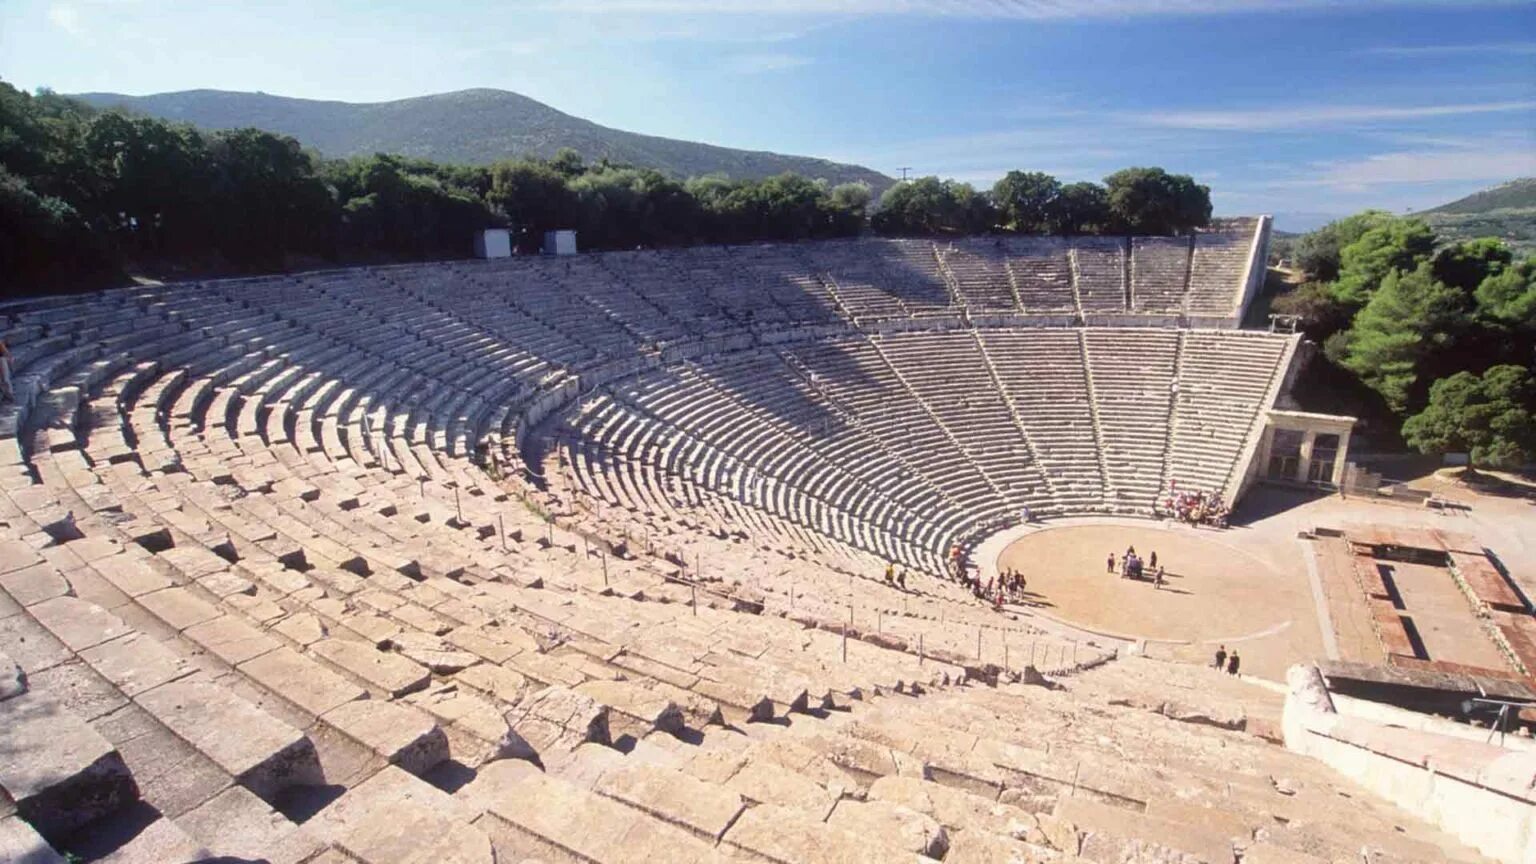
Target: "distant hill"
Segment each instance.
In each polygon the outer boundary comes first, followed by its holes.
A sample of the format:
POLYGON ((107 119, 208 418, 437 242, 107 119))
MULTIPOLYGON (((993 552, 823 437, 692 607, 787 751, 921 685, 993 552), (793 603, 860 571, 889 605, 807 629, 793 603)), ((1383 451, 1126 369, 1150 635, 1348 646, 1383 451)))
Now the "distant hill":
POLYGON ((1454 214, 1478 214, 1501 209, 1523 209, 1536 208, 1536 177, 1516 179, 1492 188, 1477 192, 1452 202, 1424 211, 1425 213, 1454 214))
POLYGON ((1536 256, 1536 178, 1520 178, 1417 214, 1447 240, 1460 240, 1486 236, 1500 237, 1520 256, 1536 256))
POLYGON ((876 196, 895 181, 871 169, 817 158, 736 149, 634 133, 605 127, 564 113, 520 94, 496 89, 473 89, 380 103, 356 103, 311 100, 244 92, 192 90, 137 97, 110 93, 81 93, 75 97, 98 107, 115 107, 211 129, 254 127, 291 136, 329 157, 390 153, 451 163, 484 164, 511 157, 552 157, 559 148, 570 147, 592 162, 601 159, 653 168, 678 177, 719 173, 740 179, 757 179, 789 171, 835 183, 861 181, 870 184, 876 196))

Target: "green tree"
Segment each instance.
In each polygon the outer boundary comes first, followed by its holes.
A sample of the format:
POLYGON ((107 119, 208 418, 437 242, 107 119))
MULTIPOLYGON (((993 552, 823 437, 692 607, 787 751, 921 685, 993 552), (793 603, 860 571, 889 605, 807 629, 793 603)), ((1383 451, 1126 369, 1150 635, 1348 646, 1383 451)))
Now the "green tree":
POLYGON ((333 251, 339 213, 329 188, 316 175, 313 163, 294 139, 255 129, 239 129, 216 132, 209 141, 214 199, 218 205, 212 214, 220 249, 233 264, 246 269, 276 269, 284 267, 287 254, 295 252, 327 254, 333 251))
POLYGON ((1276 297, 1271 306, 1271 311, 1277 314, 1297 315, 1306 334, 1316 341, 1322 342, 1332 335, 1349 327, 1354 310, 1334 298, 1329 284, 1314 282, 1306 282, 1289 292, 1276 297))
POLYGON ((1107 231, 1111 221, 1107 192, 1103 186, 1089 182, 1079 182, 1065 185, 1061 189, 1047 225, 1047 232, 1053 234, 1081 234, 1107 231))
POLYGON ((1119 228, 1131 233, 1150 234, 1166 234, 1183 233, 1208 224, 1212 212, 1209 187, 1198 184, 1189 175, 1171 175, 1159 167, 1135 167, 1121 170, 1105 178, 1109 212, 1119 228))
POLYGON ((557 150, 555 154, 549 161, 550 168, 568 180, 579 177, 588 170, 581 155, 573 148, 565 147, 557 150))
POLYGON ((995 213, 986 197, 978 194, 969 184, 930 176, 896 184, 886 191, 870 223, 876 232, 887 235, 977 233, 987 230, 995 221, 995 213))
POLYGON ((1317 282, 1332 282, 1339 277, 1342 249, 1358 240, 1367 231, 1394 221, 1396 217, 1386 211, 1369 210, 1332 222, 1316 230, 1303 235, 1295 242, 1294 259, 1296 266, 1317 282))
POLYGON ((1010 171, 995 183, 992 192, 992 200, 1003 225, 1013 231, 1032 233, 1048 231, 1057 218, 1063 185, 1053 176, 1039 172, 1010 171))
POLYGON ((1520 261, 1485 279, 1475 290, 1476 305, 1480 316, 1507 326, 1536 330, 1536 257, 1520 261))
POLYGON ((1436 281, 1427 263, 1410 272, 1391 271, 1355 318, 1353 328, 1340 338, 1328 341, 1329 358, 1354 372, 1362 382, 1379 393, 1394 412, 1402 413, 1416 401, 1426 364, 1450 348, 1467 317, 1468 302, 1464 293, 1436 281))
POLYGON ((1454 243, 1439 250, 1433 257, 1433 269, 1435 278, 1453 287, 1472 293, 1487 279, 1503 271, 1513 261, 1513 254, 1501 239, 1490 237, 1484 237, 1454 243))
POLYGON ((1340 275, 1333 288, 1334 296, 1343 303, 1358 308, 1364 305, 1390 272, 1397 271, 1412 271, 1429 258, 1434 251, 1435 235, 1425 223, 1417 219, 1391 219, 1362 233, 1355 241, 1343 247, 1340 253, 1340 275))
POLYGON ((1480 377, 1464 371, 1435 382, 1430 389, 1428 402, 1423 411, 1409 418, 1403 425, 1404 440, 1423 453, 1469 452, 1472 466, 1518 467, 1536 458, 1536 381, 1528 369, 1515 365, 1500 365, 1489 368, 1480 377))
POLYGON ((209 241, 208 218, 213 183, 208 145, 200 132, 188 125, 172 124, 156 119, 107 112, 92 118, 85 131, 83 144, 91 169, 91 193, 87 204, 106 229, 114 234, 127 250, 158 253, 201 248, 209 241))
POLYGON ((70 204, 56 197, 39 195, 24 179, 13 174, 0 164, 0 290, 0 294, 27 289, 49 289, 60 283, 66 287, 79 287, 82 279, 97 280, 112 273, 113 267, 98 238, 70 204))
POLYGON ((580 207, 576 194, 569 188, 565 177, 544 162, 522 160, 497 163, 491 168, 491 187, 486 200, 506 216, 523 241, 520 246, 537 248, 545 231, 577 227, 580 207))

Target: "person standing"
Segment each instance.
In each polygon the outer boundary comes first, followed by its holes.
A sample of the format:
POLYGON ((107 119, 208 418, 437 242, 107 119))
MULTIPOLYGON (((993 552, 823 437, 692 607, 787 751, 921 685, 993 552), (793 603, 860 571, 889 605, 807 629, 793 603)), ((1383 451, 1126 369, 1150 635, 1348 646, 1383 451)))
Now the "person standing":
POLYGON ((1233 677, 1239 675, 1240 661, 1240 656, 1235 648, 1228 659, 1226 672, 1233 677))
POLYGON ((1108 554, 1107 563, 1107 573, 1111 574, 1111 575, 1115 573, 1115 556, 1113 552, 1108 554))
POLYGON ((1227 657, 1227 653, 1224 645, 1220 645, 1215 655, 1214 667, 1220 672, 1224 667, 1227 657))
POLYGON ((16 402, 12 381, 12 355, 4 340, 0 340, 0 393, 9 401, 16 402))

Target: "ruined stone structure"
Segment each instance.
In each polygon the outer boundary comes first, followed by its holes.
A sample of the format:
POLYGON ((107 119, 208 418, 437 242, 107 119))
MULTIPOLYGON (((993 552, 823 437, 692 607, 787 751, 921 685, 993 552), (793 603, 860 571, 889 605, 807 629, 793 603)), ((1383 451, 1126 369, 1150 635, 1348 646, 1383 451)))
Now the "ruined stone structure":
POLYGON ((0 860, 168 862, 223 856, 279 862, 680 861, 1479 861, 1480 837, 1445 832, 1276 742, 1342 728, 1313 718, 1282 726, 1283 693, 1207 670, 1121 656, 993 613, 935 573, 946 546, 1027 506, 1044 518, 1059 514, 1144 513, 1170 481, 1233 490, 1242 480, 1295 343, 1284 337, 1182 325, 1236 321, 1266 223, 1250 220, 1191 238, 838 243, 435 264, 143 288, 0 304, 0 326, 15 355, 19 402, 0 411, 0 860), (913 574, 902 591, 879 578, 888 560, 913 574))

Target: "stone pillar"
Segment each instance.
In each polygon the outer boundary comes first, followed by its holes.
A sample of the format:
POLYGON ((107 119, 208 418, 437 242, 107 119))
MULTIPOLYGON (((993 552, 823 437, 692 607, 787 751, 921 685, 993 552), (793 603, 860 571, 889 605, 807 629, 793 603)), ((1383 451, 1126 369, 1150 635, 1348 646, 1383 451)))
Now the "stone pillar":
POLYGON ((1340 439, 1335 461, 1332 481, 1335 486, 1342 486, 1348 454, 1348 447, 1352 430, 1346 428, 1340 435, 1340 439))
POLYGON ((1309 429, 1304 434, 1299 454, 1296 481, 1302 483, 1310 482, 1310 466, 1317 431, 1309 429))
POLYGON ((1270 469, 1269 465, 1275 429, 1273 420, 1267 422, 1257 449, 1254 461, 1255 470, 1252 474, 1263 479, 1268 479, 1270 469))

